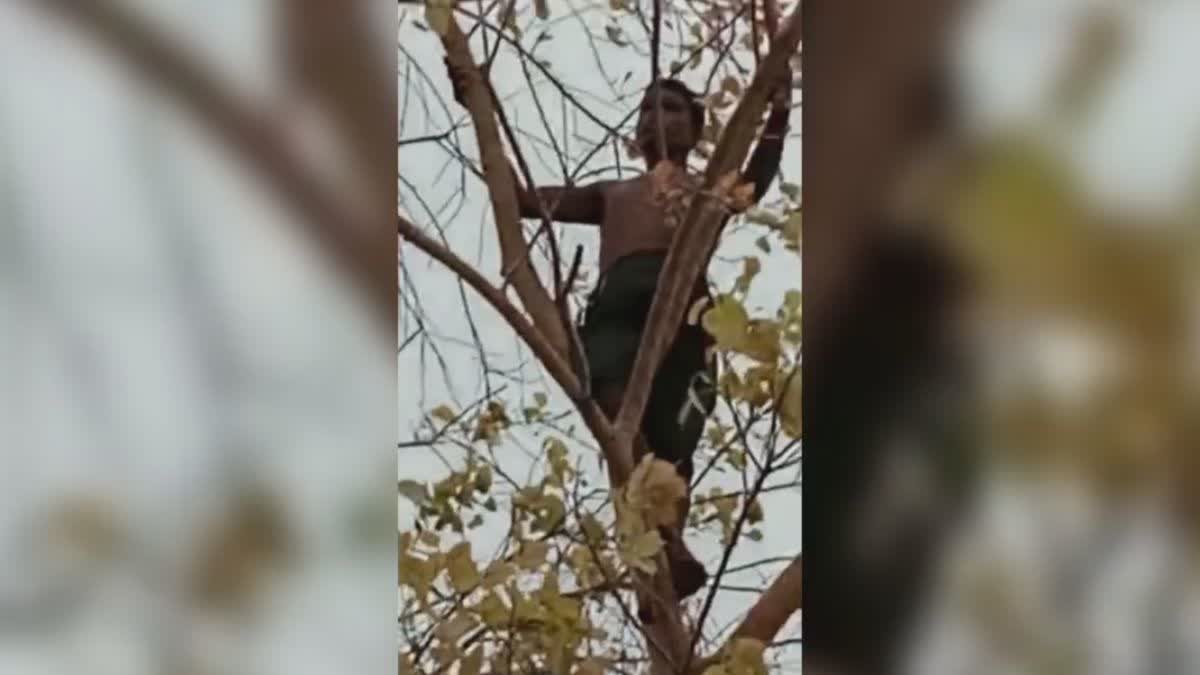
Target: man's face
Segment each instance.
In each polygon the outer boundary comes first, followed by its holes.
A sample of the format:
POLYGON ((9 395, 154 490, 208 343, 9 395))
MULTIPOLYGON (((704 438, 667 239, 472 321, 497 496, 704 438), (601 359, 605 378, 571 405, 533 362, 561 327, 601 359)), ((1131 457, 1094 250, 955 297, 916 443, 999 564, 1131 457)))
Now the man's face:
POLYGON ((681 94, 670 89, 654 87, 650 89, 642 100, 637 129, 637 142, 645 154, 658 154, 658 140, 661 126, 665 149, 670 150, 690 150, 696 144, 696 131, 693 127, 689 101, 681 94))

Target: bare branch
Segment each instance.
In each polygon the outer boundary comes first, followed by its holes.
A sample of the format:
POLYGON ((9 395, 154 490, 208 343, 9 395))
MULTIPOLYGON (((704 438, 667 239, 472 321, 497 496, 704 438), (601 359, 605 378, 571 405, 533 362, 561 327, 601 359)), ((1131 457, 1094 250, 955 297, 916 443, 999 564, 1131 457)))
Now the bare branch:
POLYGON ((802 557, 797 555, 758 600, 731 636, 751 638, 767 643, 771 643, 790 617, 802 607, 802 557))
POLYGON ((505 156, 497 125, 491 92, 474 62, 466 38, 455 20, 450 20, 446 31, 440 37, 452 65, 464 75, 465 99, 474 124, 479 146, 484 176, 488 186, 501 249, 502 266, 506 269, 525 258, 513 267, 512 284, 535 325, 557 354, 567 354, 567 339, 554 302, 540 281, 526 255, 528 245, 522 232, 516 187, 505 156))

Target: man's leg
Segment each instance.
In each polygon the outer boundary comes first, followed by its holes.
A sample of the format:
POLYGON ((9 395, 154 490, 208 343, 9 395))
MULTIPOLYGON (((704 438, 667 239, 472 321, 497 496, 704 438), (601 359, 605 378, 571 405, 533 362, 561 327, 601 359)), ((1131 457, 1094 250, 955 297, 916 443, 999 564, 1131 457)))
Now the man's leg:
MULTIPOLYGON (((707 573, 703 566, 691 553, 683 539, 682 535, 691 498, 686 493, 678 504, 675 523, 658 528, 664 543, 664 552, 667 557, 677 598, 681 600, 691 595, 704 586, 707 580, 707 573)), ((616 417, 623 398, 624 390, 621 385, 612 383, 593 383, 593 394, 600 408, 611 418, 616 417)), ((635 438, 633 450, 635 464, 640 461, 650 450, 642 433, 635 438)), ((649 624, 653 619, 648 599, 638 597, 639 618, 649 624)), ((685 485, 688 478, 684 477, 685 485)))

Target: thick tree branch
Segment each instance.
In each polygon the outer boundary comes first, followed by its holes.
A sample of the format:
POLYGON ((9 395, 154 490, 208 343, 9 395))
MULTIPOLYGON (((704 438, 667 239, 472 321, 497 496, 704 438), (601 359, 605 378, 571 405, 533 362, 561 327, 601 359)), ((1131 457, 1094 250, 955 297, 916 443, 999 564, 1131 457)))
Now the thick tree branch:
POLYGON ((389 335, 394 330, 397 305, 397 286, 394 252, 378 245, 378 237, 384 234, 379 217, 352 208, 310 171, 291 145, 257 109, 234 96, 214 73, 208 72, 192 55, 175 46, 164 32, 125 7, 124 3, 65 0, 42 0, 28 3, 30 7, 50 12, 90 35, 124 62, 127 67, 178 100, 235 153, 260 174, 285 204, 301 212, 303 229, 332 264, 364 294, 375 317, 387 328, 389 335))
MULTIPOLYGON (((798 554, 763 593, 749 611, 737 628, 729 635, 728 642, 741 638, 753 639, 769 645, 787 622, 801 608, 802 588, 802 557, 798 554)), ((699 675, 711 666, 718 663, 718 656, 715 654, 694 663, 687 671, 693 675, 699 675)))
POLYGON ((455 20, 451 19, 440 37, 451 64, 464 78, 464 97, 476 131, 485 180, 488 186, 501 249, 502 269, 512 269, 512 284, 534 324, 558 354, 567 354, 567 338, 554 301, 539 280, 527 254, 529 245, 522 232, 517 190, 499 135, 491 93, 472 57, 466 38, 455 20))
MULTIPOLYGON (((642 337, 616 425, 619 444, 623 447, 631 443, 648 402, 652 379, 683 319, 692 288, 706 266, 727 218, 724 208, 713 199, 702 196, 694 201, 683 226, 678 229, 665 263, 657 291, 650 310, 650 320, 642 337)), ((771 50, 756 73, 749 88, 732 116, 708 165, 706 173, 706 190, 712 190, 720 177, 740 170, 761 119, 770 93, 788 67, 788 62, 799 46, 801 34, 800 4, 795 8, 773 40, 771 50)))
POLYGON ((761 596, 732 635, 733 638, 751 638, 767 643, 771 642, 793 614, 801 609, 802 597, 802 557, 798 554, 761 596))

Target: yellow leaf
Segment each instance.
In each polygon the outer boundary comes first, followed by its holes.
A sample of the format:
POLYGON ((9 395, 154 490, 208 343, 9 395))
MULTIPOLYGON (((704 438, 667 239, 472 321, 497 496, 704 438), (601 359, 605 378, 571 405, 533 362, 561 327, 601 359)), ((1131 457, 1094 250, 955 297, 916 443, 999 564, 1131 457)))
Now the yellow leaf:
POLYGON ((652 529, 630 538, 625 542, 620 551, 621 559, 629 566, 649 574, 653 574, 657 568, 653 557, 662 549, 663 542, 657 530, 652 529))
POLYGON ((459 611, 452 616, 448 621, 444 621, 436 627, 437 635, 444 644, 451 645, 455 643, 477 624, 472 616, 465 611, 459 611))
POLYGON ((538 568, 546 562, 547 557, 549 550, 549 543, 542 541, 530 541, 522 544, 518 555, 515 560, 516 564, 522 569, 528 571, 532 571, 538 568))
POLYGON ((410 555, 401 555, 399 561, 399 585, 412 588, 417 598, 423 602, 429 592, 438 573, 438 568, 434 561, 424 559, 410 555))
POLYGON ((466 592, 478 585, 481 579, 477 566, 471 555, 471 546, 469 542, 462 542, 454 547, 448 552, 446 564, 452 588, 459 592, 466 592))
POLYGON ((426 0, 426 6, 425 17, 431 28, 439 35, 444 35, 448 30, 452 19, 453 4, 452 0, 426 0))
POLYGON ((790 313, 794 313, 800 310, 802 303, 802 295, 800 291, 794 289, 786 292, 784 300, 784 306, 790 313))
POLYGON ((646 455, 633 472, 627 484, 626 495, 631 507, 642 510, 651 525, 666 525, 675 522, 679 518, 678 509, 680 501, 687 493, 687 486, 673 465, 667 462, 657 459, 652 455, 646 455))
POLYGON ((500 628, 507 625, 510 617, 510 609, 500 597, 495 592, 488 592, 480 602, 477 608, 481 618, 486 625, 492 628, 500 628))
POLYGON ((492 485, 493 475, 491 467, 485 464, 480 467, 476 474, 474 482, 474 487, 478 492, 485 493, 489 491, 492 485))
POLYGON ((737 350, 742 353, 764 364, 774 364, 778 359, 780 352, 780 325, 777 321, 755 320, 749 323, 743 339, 737 350))
POLYGON ((476 646, 471 650, 461 662, 458 671, 458 675, 479 675, 482 669, 483 659, 482 647, 476 646))
POLYGON ((801 212, 798 210, 789 215, 788 219, 784 223, 781 228, 782 234, 788 247, 795 250, 799 249, 802 234, 801 223, 801 212))
POLYGON ((429 412, 431 416, 447 424, 453 422, 457 417, 457 415, 452 408, 442 403, 429 412))
POLYGON ((721 295, 717 300, 713 307, 704 314, 701 322, 703 326, 714 338, 719 346, 728 349, 734 349, 741 345, 745 335, 749 319, 745 309, 739 301, 727 295, 721 295))
POLYGON ((516 568, 513 564, 499 561, 494 561, 487 566, 484 574, 482 583, 484 587, 489 588, 505 583, 515 574, 516 568))
POLYGON ((585 513, 580 520, 580 526, 586 538, 589 542, 598 542, 603 540, 605 536, 605 529, 598 519, 590 513, 585 513))
POLYGON ((731 675, 766 675, 766 670, 763 658, 765 646, 761 641, 749 638, 734 638, 729 647, 729 657, 728 662, 731 675))
POLYGON ((779 375, 778 388, 783 389, 778 405, 780 419, 784 429, 788 434, 796 438, 800 438, 802 431, 802 386, 800 373, 797 371, 789 377, 784 375, 779 375))

